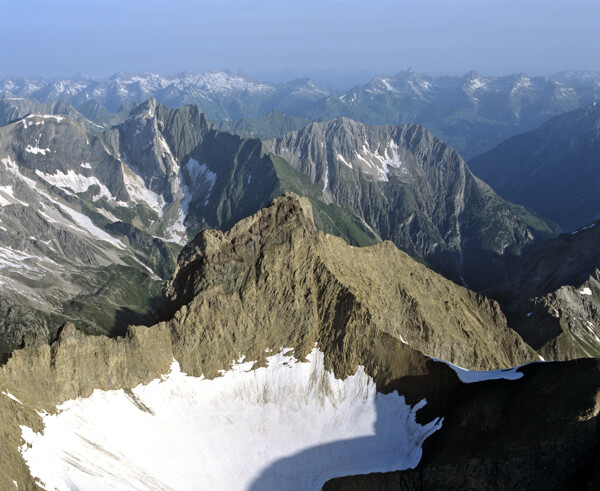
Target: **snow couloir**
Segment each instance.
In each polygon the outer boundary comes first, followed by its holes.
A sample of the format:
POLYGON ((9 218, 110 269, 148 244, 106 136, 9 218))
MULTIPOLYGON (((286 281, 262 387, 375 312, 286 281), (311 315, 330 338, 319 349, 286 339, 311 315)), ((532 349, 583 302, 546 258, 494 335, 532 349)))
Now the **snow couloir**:
POLYGON ((416 467, 421 457, 423 441, 442 426, 439 419, 422 426, 415 421, 415 413, 426 401, 411 407, 396 393, 385 395, 377 392, 374 382, 360 366, 355 374, 341 381, 324 368, 324 355, 316 347, 302 362, 293 357, 288 349, 267 358, 267 366, 252 370, 254 363, 241 359, 220 377, 210 380, 181 373, 178 362, 173 361, 170 373, 145 385, 140 385, 130 390, 94 391, 90 397, 67 401, 57 408, 57 415, 43 414, 44 432, 39 434, 22 425, 23 444, 21 451, 32 473, 46 489, 280 489, 319 489, 330 478, 352 474, 390 471, 416 467))

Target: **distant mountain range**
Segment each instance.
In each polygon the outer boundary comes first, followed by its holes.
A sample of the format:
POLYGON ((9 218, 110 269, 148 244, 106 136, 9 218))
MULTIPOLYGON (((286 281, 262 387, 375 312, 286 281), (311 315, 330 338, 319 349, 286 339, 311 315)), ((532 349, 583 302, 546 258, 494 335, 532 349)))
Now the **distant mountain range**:
POLYGON ((122 105, 129 102, 139 103, 151 97, 170 107, 179 107, 188 104, 199 104, 210 119, 234 119, 261 116, 274 109, 291 114, 310 103, 328 96, 330 92, 316 86, 309 79, 299 79, 284 83, 272 84, 252 81, 244 77, 227 72, 212 71, 202 74, 181 73, 177 75, 164 77, 154 74, 139 74, 119 73, 107 79, 53 80, 38 79, 6 78, 0 82, 0 94, 16 97, 32 98, 40 102, 47 102, 65 99, 78 107, 95 100, 111 112, 117 112, 122 105))
POLYGON ((118 113, 124 104, 141 102, 151 97, 170 107, 178 107, 188 104, 198 104, 210 120, 234 120, 246 118, 259 118, 274 110, 290 116, 312 120, 332 119, 343 116, 368 124, 394 125, 408 123, 420 124, 454 147, 467 159, 491 148, 512 135, 535 128, 552 116, 587 105, 600 97, 600 74, 589 72, 567 72, 548 77, 530 77, 524 74, 495 77, 484 77, 472 71, 461 77, 440 76, 432 77, 410 71, 401 72, 392 77, 376 77, 367 84, 357 86, 340 94, 318 87, 307 78, 276 84, 258 82, 227 72, 213 72, 202 74, 185 73, 166 77, 153 74, 138 75, 121 73, 107 79, 77 79, 55 80, 7 77, 0 82, 0 93, 5 99, 30 98, 40 102, 53 102, 63 98, 97 124, 104 125, 112 118, 108 113, 118 113))

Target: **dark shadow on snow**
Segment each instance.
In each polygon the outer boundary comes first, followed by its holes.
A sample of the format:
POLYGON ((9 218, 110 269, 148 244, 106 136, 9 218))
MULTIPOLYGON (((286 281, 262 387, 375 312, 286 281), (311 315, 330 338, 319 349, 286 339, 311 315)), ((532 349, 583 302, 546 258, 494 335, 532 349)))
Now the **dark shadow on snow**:
MULTIPOLYGON (((400 470, 415 466, 420 459, 422 442, 437 428, 429 424, 422 427, 415 422, 415 414, 421 404, 412 407, 403 405, 404 398, 395 393, 386 395, 378 393, 374 402, 377 418, 373 428, 373 435, 318 445, 277 461, 264 470, 252 484, 249 490, 254 491, 261 491, 278 489, 309 490, 320 490, 325 483, 332 478, 365 473, 400 470)), ((293 435, 282 434, 281 438, 293 438, 293 435)))

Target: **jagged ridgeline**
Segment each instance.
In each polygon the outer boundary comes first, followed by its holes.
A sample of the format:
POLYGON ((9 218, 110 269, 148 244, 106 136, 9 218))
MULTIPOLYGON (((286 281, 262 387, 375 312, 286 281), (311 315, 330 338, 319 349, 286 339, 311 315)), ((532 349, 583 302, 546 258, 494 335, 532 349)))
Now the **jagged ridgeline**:
POLYGON ((317 342, 322 345, 330 343, 349 364, 342 370, 339 362, 335 372, 344 376, 356 369, 350 354, 345 354, 345 346, 356 338, 371 339, 379 332, 383 332, 424 353, 473 369, 486 369, 511 366, 537 357, 509 328, 497 303, 453 283, 415 261, 388 241, 366 248, 356 248, 331 235, 324 235, 315 228, 309 200, 286 194, 260 213, 238 223, 227 234, 213 230, 203 232, 182 251, 174 278, 167 285, 166 317, 175 316, 170 326, 182 343, 182 352, 178 351, 179 342, 174 342, 178 359, 184 362, 192 374, 217 373, 222 359, 234 359, 240 351, 253 359, 262 359, 266 348, 277 349, 278 345, 293 347, 297 353, 307 354, 317 342), (219 352, 208 352, 200 365, 193 345, 186 340, 190 336, 195 339, 219 340, 219 352), (285 333, 285 342, 280 338, 285 333))
POLYGON ((0 306, 4 314, 0 339, 0 349, 5 352, 21 344, 24 333, 31 332, 46 340, 53 338, 59 325, 68 320, 77 321, 86 332, 121 334, 128 323, 149 323, 161 297, 161 280, 169 277, 173 270, 176 256, 183 245, 201 230, 209 227, 225 229, 266 205, 270 200, 288 190, 307 196, 315 203, 315 221, 321 229, 341 236, 357 246, 373 243, 376 238, 353 212, 319 201, 321 190, 282 159, 268 154, 259 140, 248 140, 213 129, 196 105, 173 110, 150 100, 135 109, 123 124, 95 135, 67 116, 48 114, 27 116, 0 129, 0 242, 3 249, 3 273, 0 306))
POLYGON ((176 271, 166 290, 165 321, 151 327, 131 326, 123 339, 84 335, 68 323, 52 345, 42 344, 16 350, 0 371, 0 483, 25 488, 128 488, 145 487, 185 489, 204 482, 209 488, 246 489, 278 489, 292 482, 300 489, 319 489, 328 479, 355 474, 400 471, 424 464, 405 474, 380 474, 367 478, 382 488, 391 479, 409 482, 417 489, 440 485, 476 487, 492 475, 511 488, 527 478, 551 487, 590 481, 586 466, 598 442, 597 401, 600 372, 597 360, 537 365, 488 373, 463 371, 425 355, 444 358, 471 368, 503 368, 538 358, 507 325, 496 303, 453 283, 423 266, 388 242, 358 249, 315 228, 310 201, 288 193, 227 231, 204 230, 180 253, 176 271), (540 421, 525 432, 522 421, 540 421))
POLYGON ((414 257, 422 258, 435 269, 456 281, 475 289, 484 289, 510 276, 523 253, 559 231, 556 225, 502 199, 488 186, 473 175, 457 152, 423 128, 415 125, 391 126, 366 126, 344 117, 330 122, 315 123, 266 143, 268 148, 288 161, 296 169, 310 178, 323 191, 323 199, 355 212, 379 238, 390 240, 414 257))

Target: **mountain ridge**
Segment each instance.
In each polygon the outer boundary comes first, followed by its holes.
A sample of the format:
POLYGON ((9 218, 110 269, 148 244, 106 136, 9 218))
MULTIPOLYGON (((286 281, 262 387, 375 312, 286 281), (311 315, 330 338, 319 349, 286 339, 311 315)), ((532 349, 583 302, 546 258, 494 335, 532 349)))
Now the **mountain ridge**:
MULTIPOLYGON (((30 115, 0 129, 0 233, 6 246, 0 255, 6 279, 3 294, 11 299, 3 307, 7 321, 2 333, 2 350, 18 346, 27 326, 50 339, 56 334, 57 327, 70 319, 85 322, 89 329, 106 333, 118 326, 123 330, 128 322, 148 322, 133 315, 133 311, 152 308, 161 291, 155 276, 170 277, 179 248, 199 231, 208 227, 228 227, 248 214, 257 211, 277 195, 289 190, 301 191, 315 201, 320 193, 317 187, 297 174, 285 161, 268 155, 259 140, 248 140, 213 129, 203 113, 195 105, 173 111, 150 100, 135 109, 125 123, 94 135, 88 133, 82 125, 63 115, 30 115), (62 271, 70 279, 58 281, 65 294, 57 295, 53 288, 37 289, 32 281, 47 276, 45 282, 62 271), (114 315, 98 316, 98 295, 116 310, 114 315), (79 277, 74 265, 80 260, 93 270, 79 277), (20 319, 29 318, 28 310, 39 311, 41 321, 24 323, 20 319), (133 268, 121 278, 137 278, 132 282, 119 280, 121 267, 133 268), (133 302, 119 306, 116 291, 133 302), (104 319, 104 326, 94 326, 95 319, 104 319), (23 302, 28 306, 22 313, 16 314, 23 302), (16 258, 26 259, 27 269, 16 258)), ((356 244, 373 243, 373 236, 352 213, 333 205, 317 203, 315 210, 319 226, 347 237, 356 244)))
POLYGON ((323 199, 354 211, 380 238, 391 240, 414 257, 420 257, 455 281, 469 285, 475 289, 488 287, 502 278, 518 261, 518 257, 536 238, 543 240, 559 231, 555 225, 534 215, 526 209, 519 209, 499 198, 485 183, 475 178, 457 152, 418 125, 388 126, 368 126, 346 118, 339 118, 328 122, 313 123, 302 129, 266 142, 267 148, 285 159, 296 169, 322 188, 323 199), (486 276, 481 276, 477 258, 485 262, 486 276))

